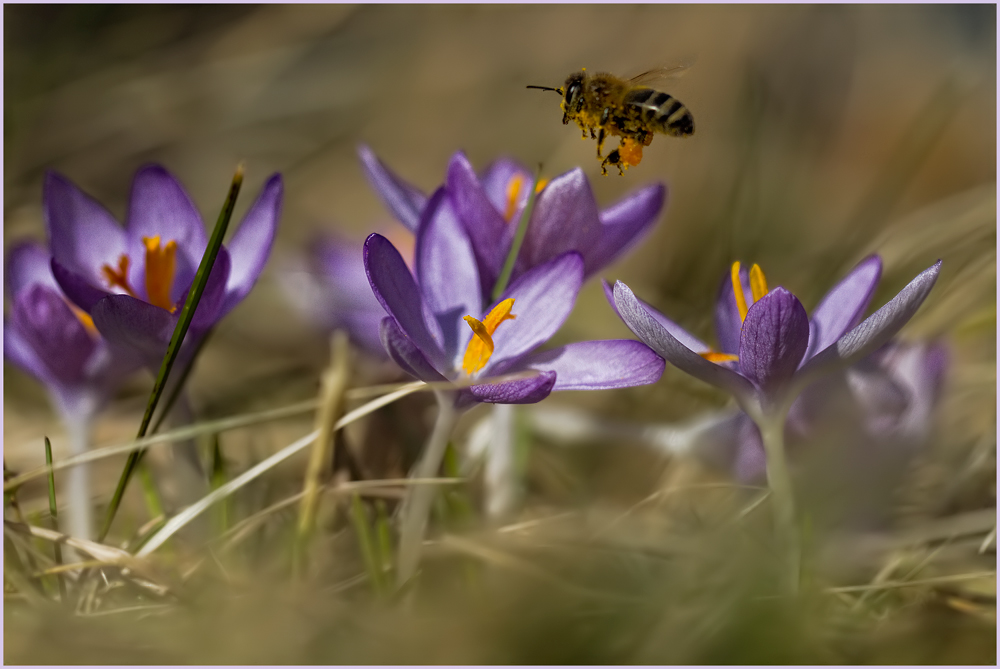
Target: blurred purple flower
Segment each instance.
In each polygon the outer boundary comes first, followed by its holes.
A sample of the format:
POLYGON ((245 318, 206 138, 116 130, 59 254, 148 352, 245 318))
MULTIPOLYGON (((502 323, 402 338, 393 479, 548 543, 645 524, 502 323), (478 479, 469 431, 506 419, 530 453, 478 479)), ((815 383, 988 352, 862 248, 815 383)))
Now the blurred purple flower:
POLYGON ((733 394, 743 409, 756 417, 780 413, 807 384, 826 373, 852 365, 887 343, 913 316, 934 285, 940 270, 940 261, 917 276, 890 301, 861 323, 881 273, 881 259, 872 255, 861 262, 822 299, 810 320, 798 299, 782 287, 768 291, 764 275, 756 265, 746 274, 735 262, 729 277, 723 281, 716 307, 716 328, 721 351, 715 351, 659 312, 638 300, 626 285, 618 281, 612 290, 605 284, 609 300, 632 331, 668 361, 684 371, 733 394), (732 290, 738 280, 740 288, 732 290))
POLYGON ((28 242, 15 246, 7 257, 5 287, 12 300, 10 316, 4 320, 4 357, 44 384, 62 418, 69 425, 85 424, 98 412, 108 398, 128 375, 139 368, 139 358, 122 349, 111 345, 100 337, 89 316, 68 302, 52 276, 49 253, 39 244, 28 242))
MULTIPOLYGON (((790 454, 800 452, 807 443, 814 443, 818 435, 825 432, 838 436, 840 455, 847 458, 846 450, 857 452, 864 461, 864 468, 871 469, 875 462, 894 463, 892 471, 901 471, 906 461, 917 454, 929 435, 934 408, 939 399, 947 362, 947 353, 942 344, 907 344, 890 342, 846 370, 828 375, 807 387, 792 405, 785 426, 785 438, 790 454)), ((712 465, 730 470, 735 478, 746 483, 756 483, 764 478, 766 459, 760 431, 746 412, 738 411, 713 425, 698 437, 694 450, 712 465)))
POLYGON ((313 240, 305 253, 292 259, 281 275, 282 284, 289 299, 297 309, 319 327, 329 331, 344 329, 354 343, 369 352, 382 357, 386 356, 379 334, 381 320, 385 317, 385 312, 372 292, 365 270, 363 259, 363 243, 332 237, 324 237, 313 240))
MULTIPOLYGON (((604 211, 599 211, 587 177, 577 168, 536 186, 539 191, 523 243, 514 266, 511 281, 568 251, 578 252, 583 262, 583 277, 587 278, 613 262, 636 244, 655 222, 665 203, 667 189, 661 183, 641 188, 604 211)), ((448 166, 444 185, 451 208, 471 241, 484 300, 491 294, 511 249, 518 222, 529 197, 534 174, 514 161, 504 158, 496 160, 478 177, 463 152, 456 152, 448 166)), ((406 227, 416 232, 427 198, 420 191, 395 175, 365 146, 359 152, 365 172, 383 202, 406 227)))
MULTIPOLYGON (((44 210, 52 253, 52 273, 67 297, 92 317, 98 331, 111 342, 137 351, 147 365, 157 366, 165 350, 207 244, 206 230, 198 211, 179 182, 160 165, 143 166, 134 176, 124 231, 106 209, 59 174, 47 174, 44 189, 44 210)), ((268 181, 226 247, 221 248, 187 336, 185 350, 190 353, 195 342, 250 292, 270 253, 281 206, 283 188, 280 175, 274 174, 268 181)))
POLYGON ((618 388, 651 383, 659 379, 665 363, 644 344, 631 340, 580 342, 537 353, 532 352, 553 335, 571 311, 584 276, 584 260, 579 252, 568 251, 529 270, 511 283, 497 304, 491 306, 484 302, 474 245, 457 215, 445 188, 438 189, 424 206, 417 230, 414 279, 396 248, 385 238, 375 233, 365 241, 364 265, 374 294, 389 315, 381 323, 381 340, 391 358, 413 377, 429 382, 491 377, 530 370, 539 372, 529 378, 478 384, 459 391, 458 405, 480 402, 515 404, 538 402, 554 390, 618 388))

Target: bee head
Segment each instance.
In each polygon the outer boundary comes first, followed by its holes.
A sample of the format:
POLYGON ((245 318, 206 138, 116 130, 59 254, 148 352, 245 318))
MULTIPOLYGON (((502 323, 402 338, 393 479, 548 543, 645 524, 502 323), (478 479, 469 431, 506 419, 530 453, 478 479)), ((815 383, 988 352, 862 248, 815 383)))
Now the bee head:
POLYGON ((566 111, 573 110, 579 111, 582 105, 585 74, 581 71, 570 75, 567 79, 564 85, 565 97, 565 107, 566 111))

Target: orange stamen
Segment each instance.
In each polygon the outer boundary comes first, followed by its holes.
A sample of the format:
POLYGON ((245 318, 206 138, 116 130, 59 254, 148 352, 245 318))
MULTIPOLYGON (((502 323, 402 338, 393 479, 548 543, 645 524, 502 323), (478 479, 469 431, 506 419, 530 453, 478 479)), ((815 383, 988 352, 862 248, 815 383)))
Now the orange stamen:
POLYGON ((66 300, 66 304, 74 315, 82 324, 87 332, 94 338, 99 338, 99 333, 91 316, 75 305, 66 300))
POLYGON ((745 319, 748 312, 748 307, 743 289, 742 282, 740 276, 740 261, 735 261, 731 268, 731 280, 733 288, 734 296, 741 320, 741 324, 745 319))
POLYGON ((128 273, 130 261, 126 254, 121 254, 118 263, 118 268, 116 269, 105 263, 101 269, 110 288, 119 288, 132 297, 137 297, 134 291, 128 283, 128 273))
POLYGON ((482 322, 471 316, 465 316, 464 319, 473 330, 474 335, 470 341, 464 356, 462 366, 464 371, 470 375, 482 369, 488 362, 494 350, 494 343, 492 337, 500 323, 506 320, 516 318, 516 315, 510 313, 514 302, 514 298, 508 298, 497 305, 492 309, 482 322))
POLYGON ((755 263, 752 267, 749 276, 752 295, 755 303, 768 293, 768 290, 765 276, 759 265, 755 263))
POLYGON ((176 255, 177 245, 175 241, 171 239, 161 248, 159 236, 142 238, 146 249, 146 289, 148 302, 172 312, 176 310, 170 297, 176 266, 176 255))
MULTIPOLYGON (((506 194, 506 205, 504 215, 505 221, 510 222, 515 214, 519 200, 520 193, 521 189, 524 184, 524 177, 520 174, 515 174, 508 184, 506 194)), ((548 183, 548 179, 539 179, 536 184, 534 189, 536 194, 540 192, 548 183)))
POLYGON ((738 361, 739 359, 737 355, 710 351, 709 352, 699 353, 699 355, 709 362, 718 363, 734 361, 738 361))

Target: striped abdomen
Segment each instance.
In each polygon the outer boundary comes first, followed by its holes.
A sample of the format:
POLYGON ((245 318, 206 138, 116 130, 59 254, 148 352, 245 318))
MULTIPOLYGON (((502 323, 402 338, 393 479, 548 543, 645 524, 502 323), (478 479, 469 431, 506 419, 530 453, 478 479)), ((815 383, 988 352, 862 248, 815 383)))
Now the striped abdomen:
POLYGON ((675 136, 684 136, 693 134, 694 130, 693 116, 684 105, 671 95, 649 88, 642 87, 629 90, 623 100, 623 105, 629 114, 653 131, 675 136))

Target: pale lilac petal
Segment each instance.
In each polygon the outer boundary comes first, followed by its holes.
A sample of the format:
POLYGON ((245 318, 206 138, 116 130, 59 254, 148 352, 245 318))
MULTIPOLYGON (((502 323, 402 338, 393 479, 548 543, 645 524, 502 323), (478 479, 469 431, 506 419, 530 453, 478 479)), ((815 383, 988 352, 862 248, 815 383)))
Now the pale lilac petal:
POLYGON ((851 365, 877 349, 887 342, 910 320, 925 300, 940 274, 941 260, 918 275, 891 300, 862 322, 829 346, 819 352, 803 366, 801 371, 803 375, 811 376, 832 368, 851 365))
POLYGON ((119 256, 129 251, 125 232, 106 209, 95 200, 81 191, 61 175, 49 171, 46 175, 43 187, 43 211, 52 255, 65 267, 94 285, 104 285, 100 271, 104 263, 117 268, 119 256))
POLYGON ((82 381, 85 365, 97 346, 96 342, 72 312, 59 293, 41 285, 36 284, 22 292, 15 298, 11 314, 11 325, 25 340, 47 367, 51 378, 63 384, 74 384, 82 381))
POLYGON ((5 271, 5 287, 9 295, 16 296, 20 291, 33 285, 43 285, 59 293, 59 287, 52 274, 50 253, 40 244, 31 241, 21 243, 12 248, 8 255, 5 271))
POLYGON ((683 371, 710 384, 727 390, 742 400, 750 400, 754 394, 754 387, 749 381, 735 371, 708 361, 681 343, 643 307, 628 287, 623 282, 617 281, 614 288, 614 296, 620 317, 632 331, 637 336, 663 358, 683 371))
POLYGON ((549 395, 552 391, 557 379, 556 372, 541 372, 536 376, 529 378, 490 384, 481 384, 470 387, 468 391, 475 400, 482 402, 500 404, 526 404, 537 403, 549 395))
POLYGON ((516 220, 528 199, 530 187, 535 175, 517 161, 504 157, 496 160, 484 170, 481 179, 482 187, 487 197, 498 212, 506 212, 509 198, 511 185, 515 178, 519 178, 522 185, 518 197, 512 220, 516 220))
MULTIPOLYGON (((735 355, 739 354, 740 336, 742 322, 732 285, 732 279, 731 272, 727 272, 722 280, 717 297, 714 315, 717 340, 721 352, 735 355)), ((752 294, 749 284, 748 271, 741 266, 740 276, 747 305, 752 305, 753 301, 752 294)))
POLYGON ((53 257, 50 264, 52 274, 62 291, 68 299, 89 314, 98 301, 112 294, 103 290, 96 288, 84 278, 66 268, 53 257))
POLYGON ((225 300, 220 313, 220 318, 230 311, 248 294, 261 274, 270 254, 282 208, 283 194, 283 184, 281 175, 276 173, 269 178, 257 199, 248 211, 240 225, 226 246, 232 264, 226 287, 225 300))
POLYGON ((434 382, 447 380, 431 363, 421 351, 399 327, 394 318, 386 317, 380 322, 380 340, 385 350, 396 364, 400 366, 405 372, 418 379, 427 382, 434 382))
POLYGON ((516 359, 547 341, 561 326, 572 310, 582 282, 583 263, 579 253, 569 252, 526 273, 508 287, 501 300, 511 298, 515 299, 512 312, 517 318, 501 323, 493 335, 495 350, 483 373, 488 375, 490 369, 505 362, 516 359))
POLYGON ((581 249, 585 262, 585 276, 589 276, 608 266, 634 247, 652 228, 663 208, 666 197, 666 187, 661 184, 654 184, 634 192, 600 213, 601 233, 598 242, 588 249, 581 249))
POLYGON ((478 270, 472 246, 445 193, 445 189, 441 188, 433 194, 424 209, 416 241, 415 259, 417 279, 427 306, 436 319, 444 337, 443 344, 445 356, 457 367, 460 356, 460 344, 468 342, 471 332, 462 317, 468 315, 481 316, 482 298, 478 270))
MULTIPOLYGON (((176 318, 166 310, 127 295, 112 295, 99 301, 91 312, 95 325, 101 334, 111 343, 137 352, 148 362, 156 361, 162 358, 176 325, 176 318)), ((190 332, 187 337, 191 338, 190 332)))
POLYGON ((470 238, 479 268, 479 272, 484 294, 488 294, 496 282, 508 254, 513 230, 490 201, 467 158, 460 152, 454 155, 448 166, 446 188, 456 214, 470 238))
POLYGON ((417 230, 421 212, 427 200, 427 196, 420 190, 400 178, 383 164, 367 146, 362 145, 357 148, 364 172, 379 198, 400 222, 412 232, 417 230))
POLYGON ((804 361, 809 359, 814 354, 830 345, 859 323, 875 291, 881 275, 882 263, 879 256, 873 255, 863 260, 843 279, 828 292, 813 312, 810 324, 810 339, 804 361))
POLYGON ((552 180, 537 197, 528 229, 515 266, 516 274, 524 272, 553 258, 566 251, 577 251, 583 256, 585 277, 597 268, 587 265, 589 252, 601 241, 602 227, 597 206, 589 182, 581 169, 577 168, 552 180))
POLYGON ((173 240, 177 243, 176 265, 174 287, 181 286, 171 297, 176 300, 182 290, 190 284, 207 246, 207 236, 201 216, 182 185, 161 165, 148 165, 139 169, 133 180, 128 209, 126 224, 132 267, 130 278, 133 287, 141 296, 145 296, 145 249, 142 240, 159 236, 161 245, 173 240))
POLYGON ((772 290, 751 306, 743 324, 739 354, 739 366, 741 373, 766 393, 775 393, 785 386, 794 374, 804 354, 808 343, 809 329, 808 317, 804 308, 795 296, 783 288, 779 287, 772 290))
MULTIPOLYGON (((673 337, 686 347, 697 353, 710 352, 710 347, 647 303, 636 298, 639 304, 661 325, 670 332, 673 337)), ((613 288, 607 281, 602 280, 605 295, 608 301, 617 314, 621 317, 615 304, 613 288)))
MULTIPOLYGON (((231 270, 230 255, 224 247, 219 251, 191 323, 191 328, 206 329, 214 324, 225 314, 222 310, 223 305, 228 297, 226 289, 231 270)), ((180 297, 176 304, 177 311, 175 315, 179 316, 181 310, 188 297, 189 288, 180 297)))
POLYGON ((732 472, 736 480, 745 484, 751 484, 760 482, 766 478, 766 469, 767 459, 760 432, 756 424, 744 413, 738 418, 738 447, 732 467, 732 472))
POLYGON ((660 378, 665 366, 664 360, 643 343, 633 340, 605 340, 574 343, 546 351, 530 354, 516 367, 555 372, 557 376, 553 390, 592 390, 629 387, 654 383, 660 378))
POLYGON ((3 335, 4 358, 45 384, 50 384, 55 382, 48 367, 18 328, 13 325, 11 321, 5 317, 3 335))
POLYGON ((376 297, 388 314, 394 318, 402 330, 436 367, 447 368, 447 363, 440 343, 443 338, 433 316, 425 305, 421 292, 400 254, 388 240, 377 234, 371 234, 365 242, 363 258, 368 279, 376 297))

